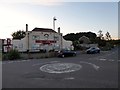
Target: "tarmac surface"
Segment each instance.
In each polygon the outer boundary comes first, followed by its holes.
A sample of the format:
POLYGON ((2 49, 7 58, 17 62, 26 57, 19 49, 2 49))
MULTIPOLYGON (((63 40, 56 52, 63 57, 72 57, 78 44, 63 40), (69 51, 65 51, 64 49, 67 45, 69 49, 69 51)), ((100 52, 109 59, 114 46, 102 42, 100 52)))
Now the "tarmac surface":
POLYGON ((2 64, 2 88, 118 88, 118 65, 120 61, 120 59, 118 53, 118 48, 115 48, 109 51, 101 51, 101 53, 99 54, 89 54, 78 52, 77 51, 77 56, 73 57, 57 58, 59 57, 41 59, 27 60, 6 61, 3 61, 2 64))

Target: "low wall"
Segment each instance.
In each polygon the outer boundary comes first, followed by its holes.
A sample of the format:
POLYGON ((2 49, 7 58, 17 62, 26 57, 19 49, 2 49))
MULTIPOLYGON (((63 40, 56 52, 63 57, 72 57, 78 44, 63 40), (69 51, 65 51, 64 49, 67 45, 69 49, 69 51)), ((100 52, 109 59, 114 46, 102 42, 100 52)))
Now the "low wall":
MULTIPOLYGON (((50 52, 42 53, 38 53, 34 52, 36 53, 20 53, 20 57, 22 57, 19 59, 35 59, 46 58, 55 57, 56 56, 55 52, 50 52)), ((8 60, 7 55, 7 53, 4 53, 3 60, 8 60)))
POLYGON ((20 55, 22 59, 33 59, 46 58, 55 57, 55 53, 53 52, 47 52, 45 53, 21 53, 20 55))

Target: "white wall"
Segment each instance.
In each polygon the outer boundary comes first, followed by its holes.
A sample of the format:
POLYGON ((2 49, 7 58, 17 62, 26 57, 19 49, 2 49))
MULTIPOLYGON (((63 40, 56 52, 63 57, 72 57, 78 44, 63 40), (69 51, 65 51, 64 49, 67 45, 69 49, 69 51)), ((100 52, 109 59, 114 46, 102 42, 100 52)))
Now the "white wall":
MULTIPOLYGON (((32 31, 30 32, 29 33, 29 50, 32 51, 38 51, 40 49, 46 49, 47 51, 51 50, 55 48, 55 50, 66 49, 66 48, 69 49, 73 49, 71 45, 72 45, 72 41, 68 41, 64 40, 61 34, 52 32, 40 32, 36 31, 38 32, 32 31), (57 42, 55 43, 51 43, 51 45, 46 45, 48 44, 44 45, 40 43, 36 43, 36 40, 54 40, 54 36, 58 37, 57 40, 57 42), (50 36, 47 38, 45 38, 44 34, 48 34, 50 36), (36 38, 33 38, 34 35, 37 36, 39 37, 35 39, 36 38)), ((18 49, 20 51, 26 51, 28 48, 27 43, 28 45, 27 37, 26 35, 26 37, 20 40, 14 40, 12 41, 13 45, 13 48, 18 49)))
POLYGON ((27 48, 26 38, 26 37, 20 40, 12 40, 13 48, 14 49, 16 49, 20 51, 26 51, 27 50, 26 46, 27 48))
POLYGON ((68 49, 73 50, 74 49, 72 45, 72 41, 67 41, 62 38, 63 40, 63 49, 68 49))
POLYGON ((8 46, 7 43, 7 39, 2 40, 4 41, 3 44, 3 51, 6 52, 9 50, 7 49, 9 46, 9 49, 12 49, 12 40, 9 38, 10 39, 10 43, 11 45, 8 46))

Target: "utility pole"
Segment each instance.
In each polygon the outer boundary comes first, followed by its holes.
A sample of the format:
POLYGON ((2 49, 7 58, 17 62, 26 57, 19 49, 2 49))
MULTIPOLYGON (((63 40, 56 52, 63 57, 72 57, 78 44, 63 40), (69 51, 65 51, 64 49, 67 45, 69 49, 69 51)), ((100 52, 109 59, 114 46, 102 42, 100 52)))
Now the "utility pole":
POLYGON ((27 45, 27 49, 28 59, 29 57, 29 35, 28 28, 28 24, 26 24, 26 34, 27 38, 26 36, 27 41, 26 39, 27 45))
MULTIPOLYGON (((53 30, 55 31, 55 21, 57 20, 56 17, 53 17, 53 30)), ((55 48, 55 32, 54 33, 54 50, 55 48)))

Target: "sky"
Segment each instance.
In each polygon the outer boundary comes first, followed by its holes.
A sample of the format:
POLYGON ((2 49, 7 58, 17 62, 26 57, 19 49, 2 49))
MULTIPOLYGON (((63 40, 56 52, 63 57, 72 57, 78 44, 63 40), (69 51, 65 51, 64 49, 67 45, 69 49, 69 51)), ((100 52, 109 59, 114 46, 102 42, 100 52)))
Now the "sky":
POLYGON ((101 30, 103 31, 104 36, 107 31, 110 33, 111 37, 115 39, 118 38, 118 0, 103 0, 105 1, 99 0, 0 0, 0 38, 4 39, 7 38, 12 38, 11 34, 19 30, 24 30, 25 32, 25 25, 28 24, 28 28, 30 32, 31 31, 36 27, 43 28, 52 28, 53 30, 53 17, 55 16, 57 20, 55 22, 55 31, 57 31, 57 28, 60 27, 61 29, 61 34, 62 32, 64 36, 65 35, 69 33, 90 32, 88 31, 98 34, 98 31, 101 30))

